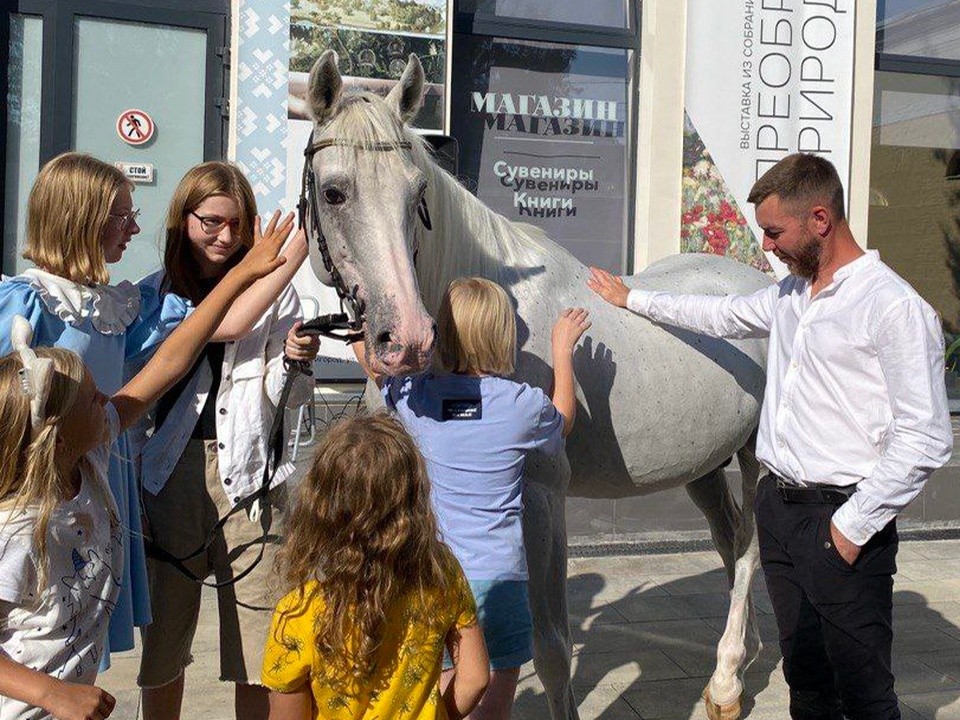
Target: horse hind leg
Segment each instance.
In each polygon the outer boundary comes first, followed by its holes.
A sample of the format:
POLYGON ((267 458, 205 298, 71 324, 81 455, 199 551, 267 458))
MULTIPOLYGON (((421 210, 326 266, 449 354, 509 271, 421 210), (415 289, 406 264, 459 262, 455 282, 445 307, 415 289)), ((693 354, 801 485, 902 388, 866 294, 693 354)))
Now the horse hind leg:
POLYGON ((700 486, 692 489, 702 495, 698 504, 709 518, 715 539, 719 535, 725 540, 732 536, 732 543, 722 545, 721 554, 728 548, 732 550, 731 562, 724 560, 730 579, 730 605, 725 630, 717 647, 717 666, 704 692, 704 697, 707 715, 710 720, 734 720, 740 717, 744 672, 758 655, 761 647, 751 591, 751 584, 758 564, 759 556, 754 523, 753 506, 760 467, 753 453, 753 438, 750 443, 738 452, 742 477, 743 509, 734 514, 727 507, 736 504, 725 482, 717 483, 723 488, 715 493, 714 503, 705 503, 710 491, 700 486), (735 517, 736 522, 731 531, 728 521, 735 517))
POLYGON ((742 596, 746 597, 748 605, 747 624, 745 628, 745 642, 747 650, 746 662, 741 669, 741 673, 757 658, 762 648, 752 593, 752 583, 760 562, 754 507, 758 483, 762 467, 755 456, 755 433, 746 445, 738 451, 738 460, 741 471, 741 483, 743 499, 743 512, 737 532, 737 581, 745 584, 742 596))
POLYGON ((707 520, 715 547, 720 555, 731 586, 734 584, 736 529, 740 521, 741 511, 726 482, 723 467, 717 469, 687 484, 685 488, 689 496, 707 520))
MULTIPOLYGON (((740 717, 743 687, 742 680, 743 670, 754 658, 752 637, 757 637, 755 617, 749 588, 756 564, 755 552, 751 554, 749 548, 752 536, 752 492, 747 492, 748 484, 745 480, 745 504, 742 510, 731 493, 721 467, 687 486, 688 493, 708 520, 712 535, 727 572, 730 589, 730 603, 725 630, 717 647, 717 665, 703 694, 709 720, 733 720, 740 717)), ((744 473, 750 475, 748 462, 744 473)))

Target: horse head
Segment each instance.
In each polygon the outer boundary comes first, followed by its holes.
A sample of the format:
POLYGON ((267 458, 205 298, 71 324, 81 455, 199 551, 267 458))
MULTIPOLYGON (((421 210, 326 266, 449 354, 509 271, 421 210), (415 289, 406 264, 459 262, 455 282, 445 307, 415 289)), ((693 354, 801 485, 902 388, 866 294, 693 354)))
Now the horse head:
POLYGON ((395 375, 420 372, 430 366, 437 327, 421 301, 415 265, 419 233, 423 224, 429 225, 423 200, 428 178, 414 159, 426 156, 422 141, 406 126, 423 104, 424 74, 418 59, 412 54, 399 82, 385 98, 366 92, 344 93, 335 53, 327 50, 312 67, 308 83, 308 102, 314 124, 306 159, 304 186, 309 208, 306 218, 312 268, 322 283, 336 286, 353 298, 362 315, 366 340, 366 358, 371 369, 378 374, 395 375))

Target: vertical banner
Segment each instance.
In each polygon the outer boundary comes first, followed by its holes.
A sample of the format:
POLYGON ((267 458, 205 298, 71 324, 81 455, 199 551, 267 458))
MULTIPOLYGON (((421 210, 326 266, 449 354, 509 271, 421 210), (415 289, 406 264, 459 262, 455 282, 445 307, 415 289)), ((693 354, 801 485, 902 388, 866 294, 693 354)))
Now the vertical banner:
POLYGON ((237 52, 238 104, 236 111, 236 161, 251 182, 261 214, 268 215, 283 203, 286 189, 285 158, 287 99, 288 32, 289 12, 286 6, 273 0, 239 0, 239 43, 237 52))
POLYGON ((729 256, 768 272, 771 267, 760 247, 761 234, 747 200, 750 188, 773 164, 792 152, 812 152, 833 161, 849 196, 849 177, 855 14, 854 0, 688 0, 681 250, 688 252, 706 252, 729 256))

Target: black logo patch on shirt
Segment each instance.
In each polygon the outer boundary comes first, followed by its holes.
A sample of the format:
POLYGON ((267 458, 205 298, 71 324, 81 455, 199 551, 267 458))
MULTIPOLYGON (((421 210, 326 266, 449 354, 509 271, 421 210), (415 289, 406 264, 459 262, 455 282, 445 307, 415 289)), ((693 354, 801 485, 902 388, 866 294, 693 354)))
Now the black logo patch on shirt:
POLYGON ((442 418, 444 421, 451 420, 478 420, 482 418, 482 398, 444 398, 442 402, 442 418))

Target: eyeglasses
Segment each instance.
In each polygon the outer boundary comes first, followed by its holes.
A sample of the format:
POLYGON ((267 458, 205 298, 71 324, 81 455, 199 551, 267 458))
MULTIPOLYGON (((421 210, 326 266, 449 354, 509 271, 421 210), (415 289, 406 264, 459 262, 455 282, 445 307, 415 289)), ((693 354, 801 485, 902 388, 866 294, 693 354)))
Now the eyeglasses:
POLYGON ((125 230, 129 229, 135 223, 141 212, 141 209, 131 209, 133 210, 123 213, 110 213, 109 217, 120 220, 120 229, 125 230))
POLYGON ((223 228, 229 225, 233 233, 239 233, 241 226, 241 222, 239 218, 228 220, 215 216, 202 216, 191 210, 190 214, 196 218, 200 223, 202 231, 209 235, 215 235, 222 231, 223 228))

